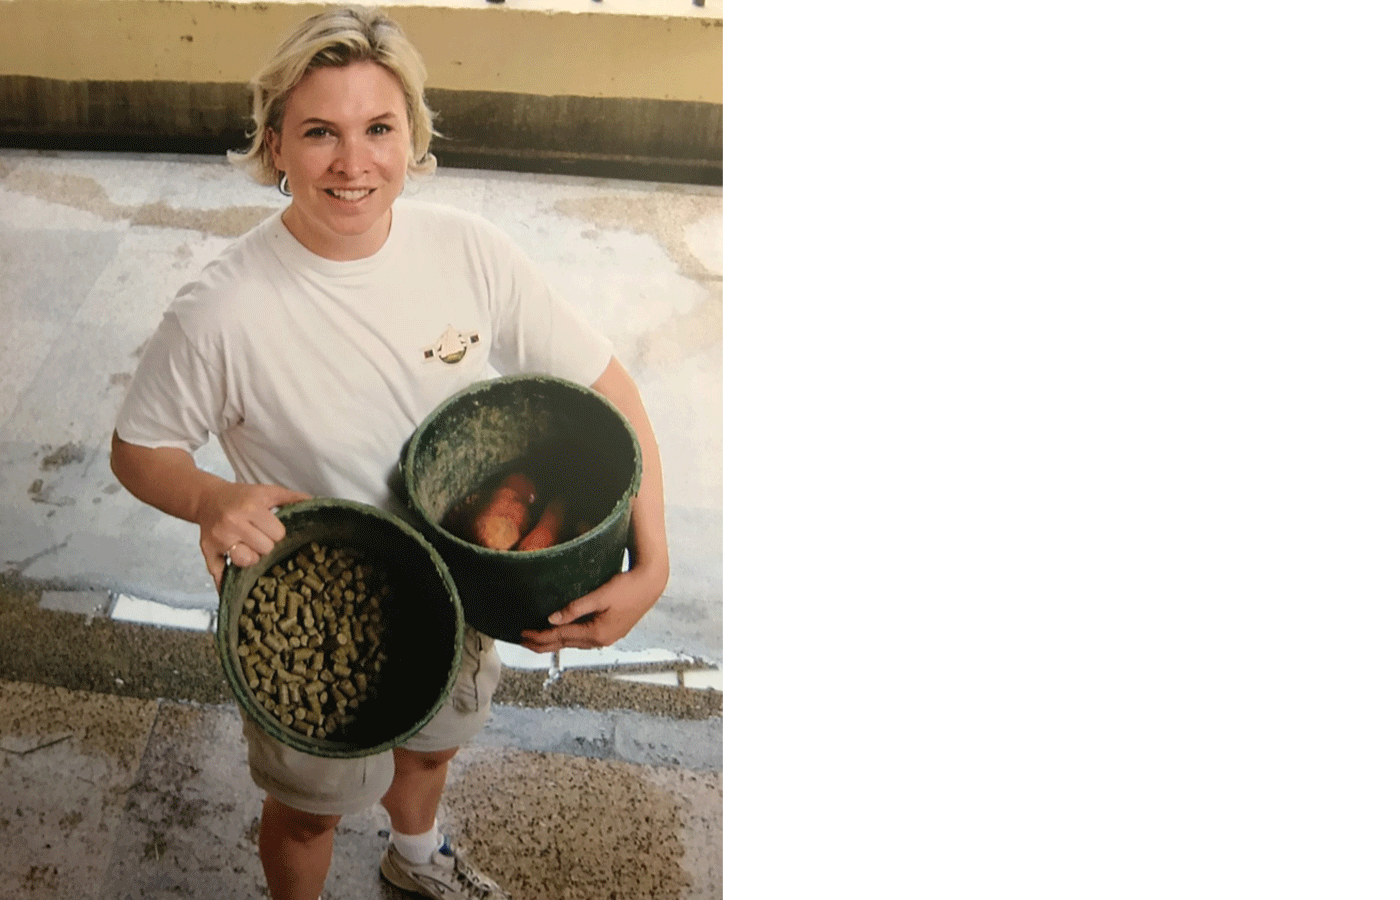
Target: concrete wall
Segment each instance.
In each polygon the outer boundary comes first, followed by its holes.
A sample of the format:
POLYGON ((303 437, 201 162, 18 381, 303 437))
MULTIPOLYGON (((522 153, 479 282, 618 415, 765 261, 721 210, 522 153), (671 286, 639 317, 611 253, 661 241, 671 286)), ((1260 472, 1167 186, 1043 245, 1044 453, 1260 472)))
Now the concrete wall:
MULTIPOLYGON (((381 3, 422 51, 429 70, 428 97, 444 136, 433 147, 446 164, 719 183, 722 169, 722 2, 711 0, 700 8, 689 0, 476 0, 381 3)), ((249 123, 247 81, 289 29, 323 5, 287 2, 215 2, 211 0, 0 0, 0 145, 218 152, 243 144, 249 123)))

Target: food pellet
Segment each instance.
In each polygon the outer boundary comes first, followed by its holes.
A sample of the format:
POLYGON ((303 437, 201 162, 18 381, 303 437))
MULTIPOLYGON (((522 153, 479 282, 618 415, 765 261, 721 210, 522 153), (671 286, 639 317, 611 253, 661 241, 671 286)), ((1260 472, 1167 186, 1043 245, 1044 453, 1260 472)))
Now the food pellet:
POLYGON ((238 617, 237 652, 252 696, 273 718, 309 737, 333 738, 355 721, 355 712, 375 695, 386 658, 383 644, 382 605, 393 601, 390 588, 381 572, 358 550, 311 543, 258 578, 238 617))

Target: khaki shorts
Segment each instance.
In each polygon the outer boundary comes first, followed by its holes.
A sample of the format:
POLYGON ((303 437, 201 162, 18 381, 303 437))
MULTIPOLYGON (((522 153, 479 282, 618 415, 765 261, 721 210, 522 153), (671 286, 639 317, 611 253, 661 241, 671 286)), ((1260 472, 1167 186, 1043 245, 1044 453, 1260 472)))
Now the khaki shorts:
MULTIPOLYGON (((309 755, 282 744, 263 731, 245 715, 243 731, 248 744, 248 766, 254 783, 284 804, 303 811, 323 815, 346 815, 368 808, 381 799, 391 784, 394 768, 392 751, 355 759, 330 759, 309 755)), ((454 687, 437 714, 418 732, 402 745, 405 749, 430 752, 459 747, 469 742, 485 725, 490 713, 491 698, 501 677, 501 662, 493 639, 468 626, 464 636, 461 666, 454 687)))

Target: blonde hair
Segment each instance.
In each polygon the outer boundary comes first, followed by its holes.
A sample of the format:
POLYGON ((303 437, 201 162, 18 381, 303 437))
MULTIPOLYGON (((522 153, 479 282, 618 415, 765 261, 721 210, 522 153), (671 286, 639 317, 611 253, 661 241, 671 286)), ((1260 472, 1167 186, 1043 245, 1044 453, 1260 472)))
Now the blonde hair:
POLYGON ((277 185, 281 174, 275 167, 267 136, 269 129, 280 133, 287 97, 311 69, 342 66, 363 61, 374 62, 389 71, 400 82, 405 96, 411 152, 408 172, 414 175, 430 175, 436 168, 436 157, 428 150, 432 137, 438 133, 433 126, 433 113, 425 103, 426 68, 420 55, 397 24, 377 8, 347 6, 310 17, 289 34, 253 80, 251 147, 243 151, 229 151, 228 159, 262 185, 277 185))

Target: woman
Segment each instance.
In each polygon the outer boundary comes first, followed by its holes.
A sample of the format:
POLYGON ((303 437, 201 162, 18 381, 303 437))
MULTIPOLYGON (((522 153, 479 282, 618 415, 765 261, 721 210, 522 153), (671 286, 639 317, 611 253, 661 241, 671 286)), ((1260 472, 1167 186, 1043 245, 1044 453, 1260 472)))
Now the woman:
MULTIPOLYGON (((228 561, 248 567, 285 534, 273 508, 313 496, 339 497, 394 508, 389 479, 401 448, 421 420, 448 396, 486 375, 488 362, 502 373, 543 372, 589 385, 613 401, 634 426, 643 450, 643 477, 634 507, 629 569, 551 617, 551 629, 523 634, 522 644, 538 652, 609 645, 625 635, 658 600, 670 574, 656 440, 636 387, 603 338, 549 288, 538 271, 501 232, 472 213, 398 198, 408 176, 433 172, 431 113, 425 105, 423 61, 395 24, 379 11, 347 8, 312 17, 290 34, 255 80, 253 145, 230 159, 291 198, 288 207, 239 239, 176 296, 145 352, 118 418, 112 441, 112 471, 138 499, 200 526, 200 551, 217 586, 228 561), (237 478, 230 483, 196 466, 192 454, 213 435, 220 441, 237 478), (424 354, 447 332, 475 336, 462 356, 424 354)), ((297 753, 245 721, 251 777, 266 792, 258 848, 273 900, 315 900, 329 872, 335 828, 341 817, 381 801, 393 828, 379 868, 386 879, 404 889, 434 898, 505 897, 503 890, 450 848, 435 818, 451 757, 484 726, 501 668, 492 640, 468 628, 460 676, 441 712, 402 748, 364 760, 328 760, 297 753)))

